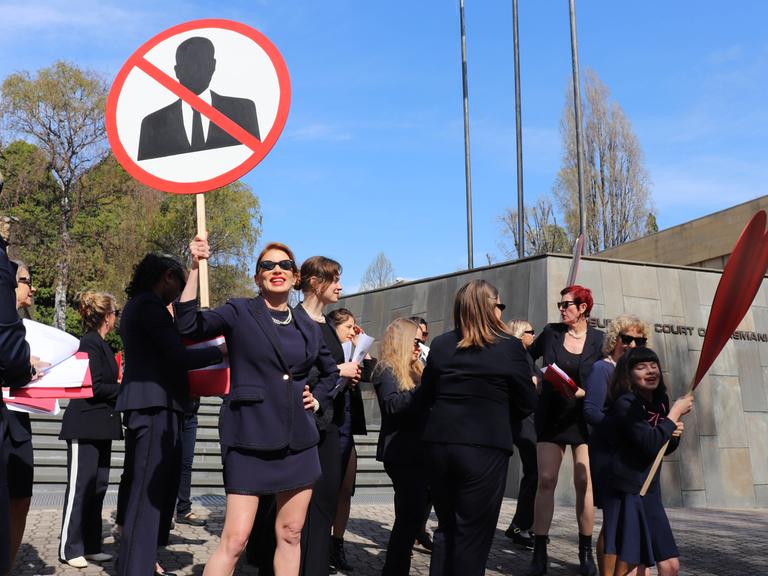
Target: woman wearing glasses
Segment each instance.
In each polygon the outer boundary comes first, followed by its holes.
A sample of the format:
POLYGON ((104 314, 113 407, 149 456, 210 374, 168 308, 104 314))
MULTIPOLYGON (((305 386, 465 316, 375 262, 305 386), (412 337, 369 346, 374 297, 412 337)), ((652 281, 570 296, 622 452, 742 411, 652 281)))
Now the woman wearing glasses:
POLYGON ((206 565, 204 576, 230 575, 245 548, 263 495, 274 495, 277 509, 274 569, 277 576, 298 575, 300 565, 300 538, 314 483, 321 474, 317 448, 319 436, 312 411, 328 404, 329 394, 337 380, 338 369, 323 341, 319 326, 304 314, 293 313, 288 303, 290 292, 300 282, 293 252, 283 244, 269 243, 257 258, 254 280, 260 292, 258 297, 233 299, 211 311, 195 311, 199 261, 208 257, 207 239, 198 237, 189 244, 193 263, 186 286, 177 307, 177 322, 180 332, 197 340, 224 334, 229 355, 231 389, 221 408, 219 427, 227 505, 221 541, 206 565), (319 370, 319 381, 313 392, 317 400, 310 394, 307 379, 313 368, 319 370))
POLYGON ((68 455, 68 479, 60 540, 59 557, 61 561, 78 568, 86 567, 89 560, 99 562, 110 560, 112 555, 102 553, 102 505, 108 486, 112 440, 118 440, 123 438, 120 416, 114 409, 119 390, 118 368, 113 351, 104 339, 115 327, 119 313, 114 296, 101 292, 86 291, 80 295, 79 311, 86 334, 81 337, 79 351, 87 353, 93 388, 93 398, 71 400, 66 409, 59 438, 67 441, 68 455))
MULTIPOLYGON (((593 491, 594 505, 602 509, 605 495, 608 491, 613 458, 611 440, 602 430, 602 425, 609 406, 607 399, 610 382, 617 362, 627 351, 636 347, 645 347, 650 334, 650 326, 635 315, 623 314, 612 320, 607 329, 603 344, 604 358, 594 363, 591 371, 585 382, 584 417, 590 429, 589 440, 589 460, 593 491)), ((604 556, 604 530, 601 528, 596 547, 598 562, 601 574, 613 574, 616 559, 615 555, 604 556)))
POLYGON ((587 442, 588 433, 583 413, 584 383, 594 363, 601 357, 604 333, 588 326, 588 320, 593 304, 591 290, 574 284, 561 291, 561 301, 557 303, 562 322, 547 325, 528 350, 534 360, 542 357, 545 365, 555 363, 571 377, 579 387, 574 397, 566 398, 557 392, 546 380, 542 383, 541 392, 535 415, 537 434, 538 482, 534 515, 534 528, 535 536, 531 575, 535 576, 547 573, 547 549, 548 535, 554 510, 554 494, 566 446, 570 446, 574 464, 574 483, 576 494, 576 509, 579 534, 579 551, 580 575, 591 576, 597 573, 592 554, 592 535, 594 514, 587 442))
POLYGON ((423 334, 419 324, 409 319, 401 318, 392 322, 387 328, 381 345, 380 354, 373 381, 382 417, 377 449, 376 459, 383 462, 394 488, 395 521, 390 536, 382 576, 408 576, 411 563, 411 551, 417 536, 421 529, 429 499, 421 438, 425 418, 414 400, 421 381, 423 365, 419 359, 423 334))
POLYGON ((422 388, 428 408, 424 435, 428 481, 439 525, 435 533, 430 575, 482 576, 491 546, 504 492, 509 457, 513 450, 511 423, 530 412, 535 401, 530 368, 521 341, 511 336, 500 315, 503 309, 496 287, 483 280, 473 280, 458 290, 453 307, 454 329, 433 339, 426 366, 422 375, 422 388))

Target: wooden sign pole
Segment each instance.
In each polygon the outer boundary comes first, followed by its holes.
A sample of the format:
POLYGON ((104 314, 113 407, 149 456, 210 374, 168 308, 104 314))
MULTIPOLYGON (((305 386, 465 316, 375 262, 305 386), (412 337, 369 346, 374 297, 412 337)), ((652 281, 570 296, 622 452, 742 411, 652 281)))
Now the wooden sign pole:
MULTIPOLYGON (((205 309, 210 307, 209 295, 208 260, 201 260, 199 263, 199 278, 200 300, 200 306, 205 309)), ((205 199, 203 193, 197 193, 196 198, 197 228, 197 234, 201 236, 206 233, 205 199)))

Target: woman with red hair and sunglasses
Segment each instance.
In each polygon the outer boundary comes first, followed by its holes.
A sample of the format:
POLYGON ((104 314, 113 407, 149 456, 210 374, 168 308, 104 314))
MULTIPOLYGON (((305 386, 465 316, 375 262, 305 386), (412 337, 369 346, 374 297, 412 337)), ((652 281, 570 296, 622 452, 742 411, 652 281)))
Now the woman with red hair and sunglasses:
POLYGON ((593 306, 593 298, 590 290, 579 285, 571 285, 560 291, 561 299, 557 304, 562 322, 547 324, 528 350, 534 360, 542 357, 545 365, 555 363, 572 378, 579 387, 573 397, 567 398, 556 391, 550 383, 544 380, 535 415, 537 434, 538 481, 534 512, 534 551, 530 576, 547 574, 547 541, 554 510, 554 495, 560 469, 566 446, 570 446, 573 459, 577 520, 579 532, 579 573, 585 576, 594 576, 597 572, 592 553, 592 538, 594 512, 587 441, 588 433, 583 413, 584 383, 594 363, 601 358, 604 333, 589 326, 588 319, 593 306))
POLYGON ((305 314, 294 313, 289 304, 290 291, 300 285, 300 276, 293 253, 288 246, 278 243, 269 243, 258 256, 254 278, 260 294, 255 298, 236 298, 213 310, 196 310, 196 299, 199 262, 209 256, 208 239, 198 236, 190 244, 193 265, 177 308, 177 327, 182 334, 197 340, 224 335, 229 355, 231 387, 221 407, 219 426, 227 504, 221 541, 206 565, 204 576, 230 576, 246 546, 262 497, 274 495, 276 506, 274 572, 278 576, 297 576, 300 566, 300 538, 314 484, 321 474, 317 445, 319 436, 313 412, 330 403, 330 393, 337 381, 338 369, 324 341, 320 328, 305 314), (308 379, 314 368, 319 372, 318 384, 310 394, 308 379))

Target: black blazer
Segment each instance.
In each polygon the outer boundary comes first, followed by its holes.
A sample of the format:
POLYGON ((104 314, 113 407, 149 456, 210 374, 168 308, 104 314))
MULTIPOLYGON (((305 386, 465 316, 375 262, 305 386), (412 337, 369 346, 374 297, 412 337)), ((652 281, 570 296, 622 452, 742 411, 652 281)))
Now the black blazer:
MULTIPOLYGON (((32 375, 29 346, 25 339, 25 329, 16 309, 15 289, 16 285, 14 272, 6 252, 6 241, 0 237, 0 382, 2 386, 19 387, 28 383, 32 375)), ((4 404, 0 397, 0 405, 4 404)))
POLYGON ((174 325, 173 319, 162 300, 151 291, 147 291, 131 298, 124 307, 120 325, 120 330, 125 352, 125 371, 116 405, 118 412, 151 408, 163 408, 179 412, 188 412, 190 402, 187 375, 188 370, 216 364, 222 361, 222 354, 218 348, 186 349, 174 325))
POLYGON ((318 444, 319 436, 312 412, 303 408, 302 393, 312 367, 317 367, 321 376, 313 394, 324 407, 330 402, 330 394, 338 377, 338 368, 324 343, 318 324, 305 315, 293 313, 293 321, 307 343, 305 360, 294 366, 289 366, 285 360, 277 331, 262 297, 251 299, 234 299, 211 311, 196 311, 195 300, 177 304, 177 324, 181 333, 191 338, 200 339, 222 335, 226 338, 230 367, 230 393, 222 405, 219 424, 220 440, 223 447, 236 447, 254 450, 305 449, 318 444))
MULTIPOLYGON (((192 151, 183 122, 181 99, 145 117, 142 121, 137 159, 141 160, 168 156, 192 151)), ((253 101, 242 98, 223 96, 211 91, 211 105, 260 140, 256 109, 253 101)), ((242 144, 211 121, 203 150, 237 145, 242 144)))
MULTIPOLYGON (((563 346, 563 342, 568 328, 565 323, 552 323, 547 324, 528 350, 533 360, 543 357, 544 366, 555 361, 556 349, 563 346)), ((588 326, 585 343, 581 355, 579 385, 583 387, 594 363, 603 357, 602 348, 604 336, 604 332, 588 326)))
POLYGON ((376 459, 390 465, 408 465, 415 466, 423 463, 423 452, 421 438, 424 430, 425 412, 419 409, 418 392, 419 386, 409 391, 400 391, 398 382, 390 368, 376 370, 373 379, 373 383, 377 396, 382 418, 377 446, 376 459))
MULTIPOLYGON (((611 444, 613 453, 611 485, 618 491, 635 494, 639 492, 659 451, 669 439, 670 443, 665 454, 671 454, 679 444, 679 438, 672 438, 672 434, 676 429, 676 423, 666 417, 669 409, 669 401, 665 394, 659 405, 651 407, 652 411, 660 413, 655 427, 649 423, 650 413, 644 401, 632 392, 628 392, 617 399, 611 406, 605 420, 605 426, 600 426, 601 433, 605 433, 611 444)), ((659 482, 658 471, 653 482, 659 482)))
POLYGON ((80 439, 109 440, 122 439, 122 427, 119 413, 115 411, 115 403, 121 386, 117 383, 118 367, 112 350, 105 340, 94 330, 90 330, 80 339, 79 351, 88 353, 89 365, 93 387, 93 397, 86 399, 76 399, 69 402, 64 414, 59 438, 63 440, 80 439))
POLYGON ((458 349, 457 345, 461 337, 457 329, 436 337, 433 341, 422 378, 422 387, 426 403, 430 407, 423 439, 429 442, 466 444, 492 447, 513 452, 512 421, 521 419, 531 412, 536 402, 536 394, 524 348, 520 340, 510 336, 482 348, 458 349))

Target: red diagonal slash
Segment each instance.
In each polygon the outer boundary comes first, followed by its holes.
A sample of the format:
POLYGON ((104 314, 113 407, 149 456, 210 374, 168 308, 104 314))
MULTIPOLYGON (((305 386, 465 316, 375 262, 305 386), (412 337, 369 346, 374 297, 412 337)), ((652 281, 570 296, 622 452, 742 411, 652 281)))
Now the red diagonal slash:
POLYGON ((262 142, 246 130, 194 93, 144 58, 138 58, 135 63, 136 67, 143 71, 167 89, 189 104, 192 108, 207 117, 224 131, 255 152, 259 152, 263 146, 262 142))

